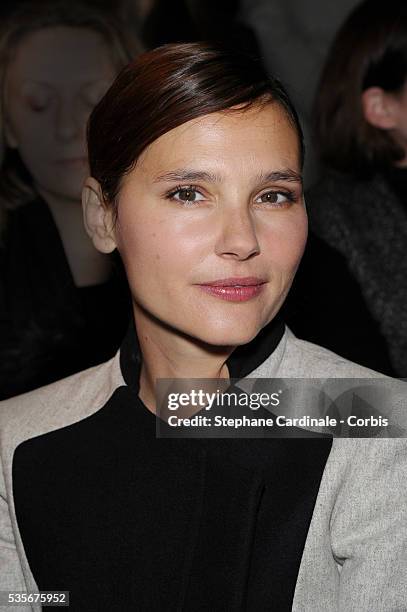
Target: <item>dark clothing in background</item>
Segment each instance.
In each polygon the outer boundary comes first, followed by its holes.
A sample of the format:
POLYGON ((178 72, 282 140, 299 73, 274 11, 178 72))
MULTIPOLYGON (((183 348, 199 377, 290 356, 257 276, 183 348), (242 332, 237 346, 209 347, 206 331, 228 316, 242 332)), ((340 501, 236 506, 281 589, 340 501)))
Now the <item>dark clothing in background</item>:
POLYGON ((380 372, 390 375, 396 374, 391 364, 385 341, 380 332, 379 325, 371 316, 359 287, 349 270, 346 258, 310 231, 305 252, 288 297, 283 307, 287 324, 298 337, 321 345, 348 359, 380 372))
POLYGON ((11 397, 49 383, 109 359, 118 348, 127 328, 130 312, 130 303, 127 286, 118 273, 105 283, 88 287, 76 288, 58 231, 49 208, 42 199, 38 199, 23 206, 10 213, 0 254, 0 399, 11 397))
POLYGON ((357 179, 332 171, 326 173, 323 179, 308 192, 306 199, 311 231, 308 245, 286 306, 286 321, 298 336, 322 345, 353 361, 387 374, 403 377, 407 375, 407 170, 394 168, 386 173, 367 179, 357 179))

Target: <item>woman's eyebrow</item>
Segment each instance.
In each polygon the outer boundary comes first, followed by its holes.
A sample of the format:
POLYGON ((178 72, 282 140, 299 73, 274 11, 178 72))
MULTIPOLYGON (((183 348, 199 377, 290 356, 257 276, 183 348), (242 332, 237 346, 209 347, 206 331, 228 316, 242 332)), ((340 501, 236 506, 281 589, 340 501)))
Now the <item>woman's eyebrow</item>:
MULTIPOLYGON (((215 173, 205 171, 201 171, 189 169, 179 169, 157 176, 154 180, 154 182, 166 182, 175 181, 179 182, 186 181, 203 181, 211 183, 218 183, 222 182, 222 177, 215 173)), ((256 176, 256 182, 261 183, 279 180, 302 183, 302 178, 301 174, 291 169, 287 168, 287 169, 276 170, 268 172, 263 172, 256 176)))
POLYGON ((288 168, 264 173, 260 173, 257 177, 258 183, 277 181, 281 180, 282 181, 297 182, 302 184, 303 180, 301 174, 291 169, 288 168))
POLYGON ((214 183, 222 182, 220 175, 205 171, 197 171, 190 169, 178 169, 164 174, 160 175, 154 179, 154 182, 187 181, 202 181, 214 183))

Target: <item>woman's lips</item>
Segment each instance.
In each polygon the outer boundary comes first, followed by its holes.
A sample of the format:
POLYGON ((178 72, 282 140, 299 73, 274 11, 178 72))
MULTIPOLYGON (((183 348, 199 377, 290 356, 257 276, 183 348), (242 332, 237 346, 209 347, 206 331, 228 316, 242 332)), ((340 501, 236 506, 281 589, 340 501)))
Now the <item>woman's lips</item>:
POLYGON ((197 285, 200 289, 213 296, 228 301, 238 302, 247 301, 259 295, 262 291, 267 281, 254 277, 246 277, 244 278, 233 278, 221 279, 197 285))

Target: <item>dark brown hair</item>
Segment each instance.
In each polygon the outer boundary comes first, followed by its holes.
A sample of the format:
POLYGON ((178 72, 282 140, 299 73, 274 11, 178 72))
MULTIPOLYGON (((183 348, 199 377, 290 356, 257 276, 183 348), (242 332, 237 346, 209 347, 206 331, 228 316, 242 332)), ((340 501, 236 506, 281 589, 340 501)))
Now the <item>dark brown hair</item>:
POLYGON ((376 86, 398 95, 407 80, 407 3, 403 0, 366 0, 353 11, 338 32, 329 52, 320 82, 314 110, 317 144, 322 161, 335 169, 356 174, 367 174, 392 164, 403 157, 404 153, 387 132, 369 124, 364 117, 362 106, 362 93, 369 87, 376 86))
POLYGON ((88 124, 88 149, 91 175, 101 183, 105 201, 114 205, 122 177, 133 167, 142 151, 160 136, 174 128, 194 118, 239 106, 239 110, 257 104, 276 102, 283 108, 298 134, 301 165, 304 157, 302 132, 297 115, 282 85, 276 80, 266 74, 260 60, 246 54, 204 43, 185 43, 164 45, 141 55, 121 72, 111 87, 92 112, 88 124))

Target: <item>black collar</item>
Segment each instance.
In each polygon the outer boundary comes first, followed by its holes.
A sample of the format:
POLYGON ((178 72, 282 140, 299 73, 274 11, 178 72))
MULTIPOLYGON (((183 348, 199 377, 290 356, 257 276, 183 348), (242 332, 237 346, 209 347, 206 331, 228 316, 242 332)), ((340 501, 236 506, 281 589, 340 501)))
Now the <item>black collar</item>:
MULTIPOLYGON (((231 378, 235 378, 239 379, 248 375, 264 362, 273 352, 279 343, 285 331, 285 326, 283 321, 281 315, 277 315, 252 341, 235 349, 226 362, 231 378)), ((127 385, 138 393, 139 389, 139 380, 141 365, 141 353, 135 327, 134 321, 132 320, 120 349, 120 365, 123 377, 127 385)))

